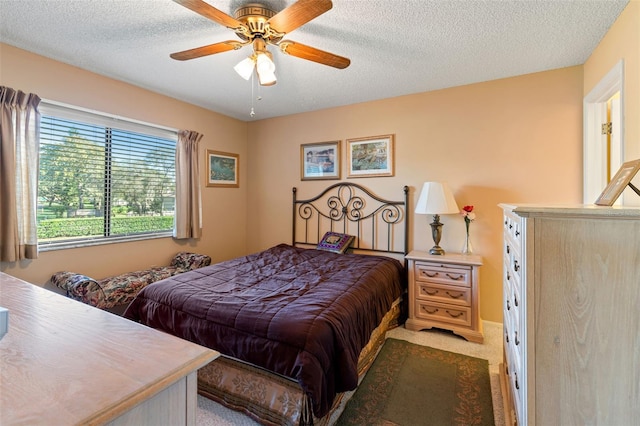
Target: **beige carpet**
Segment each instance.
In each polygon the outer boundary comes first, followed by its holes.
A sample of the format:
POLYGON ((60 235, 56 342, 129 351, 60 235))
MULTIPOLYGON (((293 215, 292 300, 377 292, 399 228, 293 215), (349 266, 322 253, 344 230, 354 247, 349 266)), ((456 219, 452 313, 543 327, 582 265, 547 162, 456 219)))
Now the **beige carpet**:
MULTIPOLYGON (((504 426, 504 413, 502 405, 499 377, 499 364, 502 360, 502 323, 483 321, 485 340, 484 344, 472 343, 447 331, 434 330, 418 332, 408 331, 402 327, 389 331, 388 337, 405 340, 413 343, 484 359, 488 360, 491 384, 494 414, 496 426, 504 426)), ((228 409, 204 397, 198 396, 198 408, 196 425, 201 426, 254 426, 259 424, 245 415, 228 409)))

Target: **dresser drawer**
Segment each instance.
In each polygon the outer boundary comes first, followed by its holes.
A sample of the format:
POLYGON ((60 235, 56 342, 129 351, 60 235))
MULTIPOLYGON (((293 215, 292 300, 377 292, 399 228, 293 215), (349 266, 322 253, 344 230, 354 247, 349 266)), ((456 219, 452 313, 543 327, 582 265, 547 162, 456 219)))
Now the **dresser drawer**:
POLYGON ((509 378, 509 383, 512 397, 514 401, 514 410, 518 425, 522 424, 523 415, 522 411, 523 391, 521 380, 521 372, 510 367, 509 368, 508 374, 509 378))
POLYGON ((438 302, 448 304, 452 304, 466 306, 471 306, 471 287, 453 286, 421 282, 417 282, 417 293, 416 297, 421 300, 438 302))
POLYGON ((415 310, 417 318, 466 326, 471 326, 471 307, 455 306, 434 302, 429 302, 420 300, 416 300, 415 303, 416 308, 415 310))
POLYGON ((522 221, 520 217, 514 213, 509 211, 504 213, 504 226, 505 236, 512 241, 515 249, 519 251, 522 245, 522 236, 523 238, 522 230, 522 221))
POLYGON ((454 266, 450 266, 445 264, 415 262, 415 273, 416 281, 421 282, 438 283, 440 284, 471 287, 471 268, 465 268, 458 265, 454 266))

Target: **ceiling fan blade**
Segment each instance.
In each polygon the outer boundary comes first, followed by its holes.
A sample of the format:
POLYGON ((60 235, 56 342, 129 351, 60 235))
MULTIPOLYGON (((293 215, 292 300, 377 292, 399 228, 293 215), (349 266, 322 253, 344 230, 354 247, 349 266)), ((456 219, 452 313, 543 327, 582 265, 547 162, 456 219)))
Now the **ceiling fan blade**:
POLYGON ((332 4, 331 0, 298 0, 297 2, 281 11, 267 21, 271 28, 280 33, 288 33, 326 12, 332 8, 332 4))
POLYGON ((343 57, 315 48, 296 42, 289 40, 284 40, 278 44, 282 52, 297 57, 322 64, 341 69, 347 68, 350 64, 350 59, 343 57))
POLYGON ((242 48, 243 43, 230 40, 187 50, 170 54, 170 57, 177 60, 187 60, 224 52, 231 50, 242 48))
POLYGON ((175 2, 201 15, 229 28, 234 29, 245 27, 243 23, 223 12, 215 8, 202 0, 172 0, 175 2))

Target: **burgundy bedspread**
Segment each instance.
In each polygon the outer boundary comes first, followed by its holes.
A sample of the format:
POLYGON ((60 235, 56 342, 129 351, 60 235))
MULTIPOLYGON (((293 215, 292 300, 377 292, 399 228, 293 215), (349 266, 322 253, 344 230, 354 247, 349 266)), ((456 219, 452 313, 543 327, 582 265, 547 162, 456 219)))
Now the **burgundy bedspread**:
POLYGON ((354 389, 357 385, 357 360, 360 352, 369 339, 371 333, 400 294, 405 283, 402 264, 396 260, 381 256, 339 254, 281 244, 259 253, 223 262, 175 276, 146 286, 126 310, 125 317, 214 349, 225 355, 239 359, 294 379, 312 399, 314 416, 321 417, 329 410, 336 393, 354 389))

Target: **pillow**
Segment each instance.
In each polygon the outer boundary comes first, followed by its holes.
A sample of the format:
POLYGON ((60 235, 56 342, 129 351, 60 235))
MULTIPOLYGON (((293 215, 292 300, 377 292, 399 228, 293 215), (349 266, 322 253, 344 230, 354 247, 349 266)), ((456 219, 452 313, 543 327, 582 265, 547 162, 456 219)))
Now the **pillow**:
POLYGON ((64 271, 53 274, 50 280, 53 284, 62 289, 66 290, 67 297, 96 306, 98 300, 106 298, 105 292, 97 281, 85 275, 75 273, 66 271, 64 271))
POLYGON ((316 248, 320 250, 328 251, 342 254, 346 252, 354 241, 355 237, 351 235, 333 232, 326 232, 322 239, 318 244, 316 248))
POLYGON ((206 255, 194 253, 186 252, 180 252, 172 259, 171 266, 175 267, 181 271, 187 271, 210 265, 211 261, 211 257, 206 255))
POLYGON ((69 291, 73 289, 78 286, 86 286, 90 284, 96 284, 97 286, 97 281, 85 275, 74 273, 75 272, 61 271, 63 272, 58 272, 52 275, 50 279, 51 283, 62 289, 69 291))

